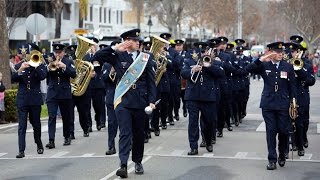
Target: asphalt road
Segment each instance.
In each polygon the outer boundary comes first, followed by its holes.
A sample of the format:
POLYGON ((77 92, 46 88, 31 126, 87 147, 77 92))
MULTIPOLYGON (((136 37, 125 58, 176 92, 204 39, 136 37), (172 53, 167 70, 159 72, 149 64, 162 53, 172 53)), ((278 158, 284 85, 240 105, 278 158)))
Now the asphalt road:
MULTIPOLYGON (((267 153, 265 129, 259 106, 261 90, 263 85, 263 81, 251 81, 251 93, 248 105, 248 114, 238 128, 234 126, 234 131, 230 132, 225 129, 223 138, 218 138, 212 154, 201 148, 199 150, 199 155, 191 157, 187 155, 189 148, 187 134, 188 119, 180 116, 180 121, 175 122, 175 126, 168 126, 168 130, 162 130, 160 136, 156 138, 152 133, 152 139, 145 146, 145 152, 143 163, 145 171, 144 175, 134 175, 134 163, 128 162, 129 179, 193 179, 262 179, 282 180, 289 179, 320 180, 320 143, 320 110, 320 86, 317 82, 311 89, 311 115, 309 133, 309 146, 304 157, 299 157, 295 151, 284 167, 273 171, 266 171, 267 159, 267 153)), ((118 155, 108 156, 103 155, 107 148, 107 129, 98 132, 95 128, 88 138, 83 137, 79 123, 76 124, 76 137, 71 146, 63 146, 62 123, 58 120, 56 136, 56 148, 51 150, 45 149, 44 155, 38 155, 34 144, 31 125, 28 126, 26 154, 25 159, 15 159, 18 149, 17 124, 0 125, 0 180, 47 180, 57 180, 61 179, 74 180, 118 179, 115 173, 119 165, 118 155)), ((48 143, 47 120, 42 120, 42 139, 44 144, 48 143)))

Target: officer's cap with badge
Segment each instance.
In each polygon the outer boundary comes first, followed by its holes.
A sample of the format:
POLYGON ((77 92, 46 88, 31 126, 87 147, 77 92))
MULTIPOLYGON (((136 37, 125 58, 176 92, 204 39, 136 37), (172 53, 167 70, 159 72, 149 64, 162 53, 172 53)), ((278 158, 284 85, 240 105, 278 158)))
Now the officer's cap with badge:
POLYGON ((210 48, 212 48, 216 47, 216 46, 218 42, 216 38, 212 38, 214 39, 210 39, 206 41, 206 42, 210 48))
POLYGON ((208 46, 208 43, 204 42, 196 42, 195 41, 194 46, 197 50, 201 50, 201 52, 204 52, 208 46))
POLYGON ((297 51, 299 49, 300 45, 296 43, 290 42, 286 43, 284 43, 285 49, 287 49, 291 51, 297 51))
POLYGON ((243 45, 245 42, 245 40, 241 39, 236 39, 235 42, 237 45, 243 45))
POLYGON ((59 53, 65 50, 64 49, 66 46, 63 44, 58 43, 56 44, 51 45, 53 46, 53 51, 57 53, 59 53))
POLYGON ((128 31, 127 31, 121 34, 120 37, 124 40, 132 39, 135 40, 140 40, 140 29, 133 29, 128 31))
POLYGON ((238 52, 243 51, 248 49, 242 46, 237 46, 236 49, 236 51, 240 51, 238 52))
POLYGON ((274 42, 269 44, 266 46, 270 49, 268 50, 279 52, 283 52, 284 48, 283 50, 284 46, 284 43, 282 42, 274 42))
POLYGON ((185 42, 184 41, 180 39, 175 39, 177 40, 174 40, 176 44, 177 45, 181 45, 185 42))
POLYGON ((149 41, 145 41, 143 44, 145 50, 150 50, 152 43, 149 41))
POLYGON ((225 36, 221 36, 215 39, 217 39, 217 44, 227 44, 228 42, 228 38, 224 37, 225 36))
POLYGON ((302 37, 299 35, 294 35, 290 37, 290 41, 295 43, 299 44, 303 41, 303 37, 302 37))
POLYGON ((109 45, 105 44, 100 44, 99 47, 101 49, 105 48, 109 45))
POLYGON ((31 43, 29 44, 30 48, 29 47, 30 51, 35 50, 40 52, 40 50, 39 46, 33 43, 31 43))
POLYGON ((231 43, 227 43, 227 45, 226 50, 228 51, 231 50, 229 51, 233 50, 234 46, 235 45, 231 43))
POLYGON ((77 45, 70 45, 68 46, 67 46, 65 50, 69 52, 75 52, 77 48, 77 45))
POLYGON ((18 47, 18 54, 29 54, 29 48, 27 44, 20 44, 18 47))
POLYGON ((169 40, 170 39, 172 35, 169 33, 164 33, 160 34, 160 37, 166 40, 169 40))

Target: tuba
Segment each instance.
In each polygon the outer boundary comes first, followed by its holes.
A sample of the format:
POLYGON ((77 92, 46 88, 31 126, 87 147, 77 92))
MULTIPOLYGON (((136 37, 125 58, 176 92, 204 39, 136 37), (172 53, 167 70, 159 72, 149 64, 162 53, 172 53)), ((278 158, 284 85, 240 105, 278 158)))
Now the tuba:
POLYGON ((71 84, 72 92, 74 96, 80 96, 84 94, 89 84, 93 70, 94 69, 93 65, 89 62, 82 60, 85 55, 86 54, 87 54, 91 47, 91 46, 96 44, 95 42, 82 36, 77 36, 78 46, 75 53, 76 57, 75 64, 76 73, 76 77, 75 78, 71 78, 71 84))
POLYGON ((155 60, 157 67, 155 74, 155 80, 156 86, 158 85, 164 72, 165 72, 168 61, 168 59, 163 54, 163 50, 166 45, 170 44, 170 42, 160 37, 153 35, 152 36, 152 45, 150 49, 150 52, 152 52, 155 58, 155 60))
POLYGON ((296 56, 291 59, 290 58, 290 62, 293 66, 295 71, 296 70, 299 70, 303 68, 304 64, 303 60, 301 58, 303 54, 303 51, 299 51, 296 55, 296 56))

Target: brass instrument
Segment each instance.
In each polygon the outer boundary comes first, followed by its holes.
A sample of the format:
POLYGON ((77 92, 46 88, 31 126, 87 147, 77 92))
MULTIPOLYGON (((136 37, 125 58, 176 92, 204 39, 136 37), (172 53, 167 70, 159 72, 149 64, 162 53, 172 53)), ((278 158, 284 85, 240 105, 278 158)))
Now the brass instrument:
POLYGON ((298 110, 299 104, 298 106, 297 101, 294 97, 290 103, 289 110, 289 114, 292 121, 292 124, 294 132, 296 131, 295 121, 298 116, 298 110))
MULTIPOLYGON (((212 63, 213 60, 211 59, 214 59, 216 55, 214 52, 213 48, 210 48, 206 53, 205 55, 204 55, 198 60, 196 65, 199 65, 203 67, 210 67, 212 63)), ((196 83, 199 77, 200 73, 199 71, 196 76, 197 77, 194 77, 196 72, 192 72, 191 75, 191 81, 194 83, 196 83)))
POLYGON ((170 42, 160 37, 153 35, 152 36, 152 45, 150 49, 150 52, 152 52, 154 56, 157 66, 157 68, 155 74, 155 80, 156 86, 158 85, 164 72, 165 72, 168 61, 168 60, 166 57, 163 53, 164 47, 170 44, 170 42))
POLYGON ((74 96, 80 96, 84 94, 87 88, 91 78, 91 75, 94 69, 93 65, 89 62, 82 60, 86 53, 87 55, 88 51, 90 51, 92 45, 96 45, 97 44, 93 41, 89 39, 82 36, 77 36, 78 46, 75 53, 76 57, 75 64, 76 73, 76 77, 75 78, 71 78, 71 82, 72 92, 74 96))
POLYGON ((58 68, 57 64, 59 64, 57 63, 61 61, 61 59, 58 55, 55 60, 53 60, 49 61, 48 68, 50 71, 56 71, 58 68))
POLYGON ((303 51, 299 51, 294 58, 290 59, 290 63, 293 65, 294 69, 295 70, 299 70, 303 68, 304 64, 303 60, 301 58, 303 54, 303 51))

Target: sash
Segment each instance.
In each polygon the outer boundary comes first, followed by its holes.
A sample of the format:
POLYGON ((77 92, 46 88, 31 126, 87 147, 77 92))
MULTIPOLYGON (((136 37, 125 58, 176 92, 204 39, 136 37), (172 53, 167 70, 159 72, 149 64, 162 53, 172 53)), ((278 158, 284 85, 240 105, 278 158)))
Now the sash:
POLYGON ((131 87, 139 78, 142 74, 146 66, 150 55, 146 53, 141 52, 139 55, 133 62, 124 74, 116 87, 114 97, 114 110, 120 104, 122 100, 121 99, 122 97, 131 87))

